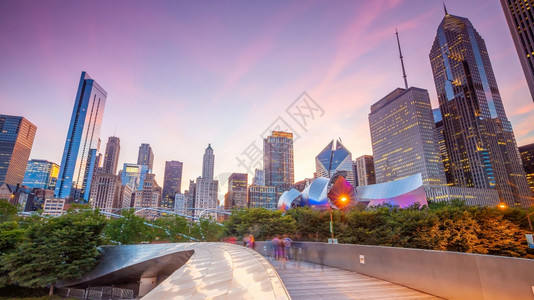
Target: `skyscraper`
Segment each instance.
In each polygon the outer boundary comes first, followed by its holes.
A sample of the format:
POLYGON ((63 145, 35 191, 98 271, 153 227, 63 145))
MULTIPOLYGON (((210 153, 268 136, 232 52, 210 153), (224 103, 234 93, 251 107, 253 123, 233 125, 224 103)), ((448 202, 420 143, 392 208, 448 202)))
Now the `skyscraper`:
POLYGON ((55 188, 59 172, 59 165, 49 161, 45 160, 32 159, 28 162, 26 170, 22 184, 30 189, 34 188, 54 190, 55 188))
POLYGON ((0 185, 5 183, 12 185, 22 184, 28 161, 36 132, 37 127, 23 117, 6 115, 0 115, 0 185))
POLYGON ((148 172, 148 165, 141 165, 128 163, 124 163, 122 172, 121 176, 121 180, 123 185, 128 185, 132 190, 132 192, 143 191, 143 186, 144 180, 148 172))
POLYGON ((354 175, 352 165, 352 153, 338 140, 335 145, 333 140, 315 157, 316 165, 316 176, 330 178, 339 173, 342 173, 346 180, 353 184, 354 182, 354 175))
POLYGON ((376 181, 374 169, 374 165, 373 156, 369 155, 365 155, 358 157, 355 161, 356 165, 356 169, 358 182, 357 186, 362 186, 374 184, 376 183, 376 181))
POLYGON ((272 210, 276 210, 277 208, 278 198, 276 194, 276 190, 275 187, 254 185, 250 185, 248 188, 248 206, 251 208, 261 208, 261 207, 272 210))
MULTIPOLYGON (((197 217, 202 214, 202 209, 215 210, 219 206, 217 195, 218 197, 218 180, 213 180, 214 172, 214 155, 213 150, 210 144, 209 144, 205 151, 203 158, 203 162, 202 177, 197 178, 197 182, 194 186, 194 208, 196 208, 193 214, 197 217)), ((189 192, 191 193, 191 187, 189 192)))
POLYGON ((102 121, 107 93, 102 87, 85 72, 82 72, 75 101, 65 145, 57 185, 56 183, 55 196, 58 198, 64 198, 71 197, 88 201, 89 197, 92 176, 94 171, 102 121))
POLYGON ((114 174, 98 173, 93 175, 89 204, 94 208, 98 208, 104 211, 111 212, 112 209, 121 207, 122 203, 120 198, 121 194, 121 184, 120 177, 114 174))
POLYGON ((424 185, 435 184, 442 185, 446 184, 440 153, 436 142, 435 128, 429 96, 426 90, 414 87, 406 89, 398 88, 371 106, 369 117, 376 183, 382 183, 404 178, 421 172, 424 185))
POLYGON ((527 181, 532 191, 534 192, 534 143, 526 145, 524 145, 519 147, 519 150, 523 164, 524 169, 526 174, 527 181))
POLYGON ((265 185, 265 171, 261 169, 255 169, 255 176, 253 177, 252 184, 260 186, 265 185))
POLYGON ((265 184, 276 188, 276 192, 278 197, 285 191, 289 190, 292 186, 294 182, 294 166, 293 143, 293 134, 291 133, 279 131, 273 131, 271 136, 264 139, 263 155, 264 155, 265 184))
POLYGON ((152 149, 149 144, 142 144, 139 148, 137 164, 140 165, 147 165, 150 172, 153 170, 153 165, 154 155, 152 149))
POLYGON ((112 136, 108 138, 108 142, 107 142, 105 155, 103 163, 103 172, 107 174, 117 174, 117 169, 120 151, 120 138, 112 136))
POLYGON ((162 204, 163 207, 174 208, 175 204, 175 194, 181 194, 181 185, 182 177, 183 163, 179 161, 166 161, 165 166, 165 170, 163 187, 162 204))
POLYGON ((532 0, 500 0, 506 20, 508 24, 515 46, 533 101, 534 101, 534 13, 532 12, 534 3, 532 0))
POLYGON ((225 200, 225 209, 240 208, 247 207, 248 203, 247 202, 247 192, 248 178, 248 174, 244 173, 232 173, 228 179, 228 196, 225 200))
POLYGON ((146 208, 149 207, 154 208, 160 205, 162 189, 157 183, 155 178, 155 174, 146 174, 146 178, 143 182, 143 189, 141 193, 140 191, 141 196, 135 199, 136 202, 135 207, 142 207, 146 208))
POLYGON ((533 204, 531 191, 527 183, 524 170, 520 158, 511 124, 506 116, 485 43, 468 19, 452 15, 447 13, 438 28, 436 37, 429 55, 443 121, 443 133, 449 159, 451 181, 454 186, 485 188, 497 188, 500 199, 510 205, 529 206, 533 204))
POLYGON ((211 148, 211 144, 209 144, 205 151, 203 158, 203 163, 202 178, 212 180, 214 177, 214 158, 213 149, 211 148))

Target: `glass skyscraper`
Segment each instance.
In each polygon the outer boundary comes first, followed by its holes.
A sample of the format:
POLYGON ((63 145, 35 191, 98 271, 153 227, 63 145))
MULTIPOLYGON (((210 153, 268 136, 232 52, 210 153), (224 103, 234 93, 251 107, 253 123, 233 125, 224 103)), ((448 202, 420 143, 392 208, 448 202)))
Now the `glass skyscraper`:
POLYGON ((45 160, 32 159, 28 162, 26 170, 22 184, 30 189, 34 188, 55 190, 55 188, 59 172, 59 166, 55 163, 45 160))
POLYGON ((174 208, 175 204, 175 195, 181 193, 181 185, 182 177, 183 163, 179 161, 166 161, 165 166, 163 187, 162 204, 161 206, 170 208, 174 208))
POLYGON ((139 148, 137 164, 140 165, 147 165, 151 173, 153 166, 154 155, 152 149, 149 144, 142 144, 139 148))
POLYGON ((429 55, 443 121, 443 134, 448 155, 451 180, 454 186, 485 188, 497 188, 500 199, 510 205, 530 206, 533 204, 531 192, 526 180, 511 124, 507 118, 493 71, 485 42, 468 19, 447 13, 438 28, 436 37, 429 55))
POLYGON ((120 152, 120 138, 112 136, 108 138, 108 142, 107 142, 105 155, 103 161, 103 173, 108 174, 116 174, 117 172, 118 161, 120 152))
POLYGON ((338 173, 342 172, 346 180, 353 184, 354 184, 354 178, 352 156, 351 152, 346 147, 342 145, 341 141, 337 141, 335 145, 333 139, 316 157, 316 176, 321 177, 331 178, 338 173))
POLYGON ((145 179, 148 172, 148 165, 140 165, 128 163, 124 163, 121 178, 122 185, 127 185, 131 188, 132 192, 141 191, 143 190, 144 179, 145 179))
POLYGON ((292 186, 294 182, 294 166, 293 143, 293 134, 291 133, 279 131, 273 131, 271 136, 264 139, 263 155, 264 155, 265 186, 275 187, 278 198, 285 191, 289 190, 292 186))
POLYGON ((92 176, 94 171, 100 136, 100 130, 106 101, 107 93, 103 88, 84 71, 81 76, 75 101, 65 145, 58 179, 55 191, 55 198, 64 198, 71 197, 75 199, 82 199, 88 202, 92 176))
POLYGON ((20 116, 0 115, 0 185, 5 183, 11 185, 22 184, 28 161, 36 132, 37 127, 26 119, 20 116))

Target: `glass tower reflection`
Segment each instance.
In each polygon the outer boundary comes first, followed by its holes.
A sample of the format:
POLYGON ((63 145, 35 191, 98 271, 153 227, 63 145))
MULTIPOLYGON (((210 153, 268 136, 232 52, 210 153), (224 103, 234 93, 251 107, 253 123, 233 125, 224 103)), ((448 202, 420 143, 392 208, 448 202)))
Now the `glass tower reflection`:
POLYGON ((60 198, 65 198, 70 197, 77 199, 89 200, 89 196, 92 176, 95 168, 96 154, 98 150, 100 137, 100 129, 102 122, 107 93, 102 87, 85 72, 82 72, 67 135, 65 146, 62 158, 60 171, 55 191, 55 197, 60 198))

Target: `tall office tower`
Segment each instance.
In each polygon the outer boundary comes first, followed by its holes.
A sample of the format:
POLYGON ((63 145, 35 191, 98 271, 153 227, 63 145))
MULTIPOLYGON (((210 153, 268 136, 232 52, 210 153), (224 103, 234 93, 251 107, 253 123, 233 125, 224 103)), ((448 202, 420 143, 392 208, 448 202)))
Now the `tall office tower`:
POLYGON ((11 185, 22 184, 26 168, 32 147, 37 127, 23 117, 6 115, 0 115, 0 185, 5 183, 11 185))
MULTIPOLYGON (((357 164, 355 160, 352 162, 352 166, 354 177, 354 181, 353 185, 355 188, 359 186, 359 180, 358 175, 357 164)), ((373 166, 373 176, 374 174, 374 164, 373 166)), ((316 178, 316 173, 314 173, 314 178, 316 178)))
POLYGON ((248 186, 248 204, 249 208, 265 208, 271 210, 276 210, 277 208, 278 198, 276 194, 276 187, 253 185, 248 186))
POLYGON ((143 191, 139 192, 141 196, 139 197, 136 196, 136 202, 135 207, 149 207, 154 208, 159 207, 161 199, 161 195, 162 191, 157 183, 155 178, 156 174, 146 174, 146 177, 143 183, 143 191))
POLYGON ((194 180, 190 180, 189 187, 189 189, 184 192, 184 193, 186 200, 187 214, 192 216, 193 214, 194 216, 195 206, 196 184, 194 180))
POLYGON ((225 200, 225 209, 240 208, 247 207, 247 192, 248 178, 248 174, 244 173, 232 173, 228 179, 228 196, 225 200))
POLYGON ((352 153, 343 145, 339 139, 334 145, 334 139, 315 157, 316 165, 316 176, 330 178, 339 173, 342 173, 346 180, 351 183, 354 183, 354 176, 352 164, 352 153))
POLYGON ((213 149, 211 148, 211 144, 209 144, 205 151, 203 158, 203 162, 202 177, 204 179, 212 180, 214 177, 214 158, 213 149))
POLYGON ((272 186, 276 188, 276 192, 278 197, 285 191, 289 190, 292 186, 294 182, 294 166, 293 143, 293 134, 291 133, 279 131, 273 131, 271 136, 264 139, 263 155, 264 160, 265 182, 266 186, 272 186))
POLYGON ((129 163, 124 163, 122 172, 121 173, 121 180, 123 185, 128 185, 132 190, 132 192, 143 191, 143 183, 145 178, 148 173, 148 165, 141 165, 129 163))
POLYGON ((519 147, 519 151, 522 159, 523 165, 526 175, 527 181, 532 191, 534 192, 534 143, 533 143, 531 144, 530 144, 519 147))
POLYGON ((355 161, 356 165, 356 169, 358 181, 358 186, 364 186, 374 184, 376 183, 373 156, 369 155, 364 155, 359 157, 355 161))
POLYGON ((132 199, 133 194, 132 189, 127 185, 122 185, 120 191, 119 202, 120 208, 129 208, 133 206, 132 203, 133 197, 132 199))
POLYGON ((185 215, 188 213, 187 210, 187 201, 186 196, 185 194, 177 193, 176 195, 175 193, 174 205, 174 209, 177 213, 185 215))
POLYGON ((218 198, 217 200, 218 192, 218 181, 214 180, 201 178, 199 176, 195 185, 194 209, 194 216, 197 217, 201 216, 201 213, 204 216, 210 215, 211 213, 203 214, 202 210, 204 209, 213 210, 217 209, 218 205, 218 198))
POLYGON ((441 156, 444 167, 445 176, 446 176, 447 185, 453 186, 453 183, 450 166, 450 162, 445 141, 444 130, 443 120, 440 109, 436 108, 437 109, 433 109, 433 113, 436 130, 437 141, 441 156))
POLYGON ((438 28, 436 37, 429 55, 443 120, 445 142, 449 156, 452 183, 456 186, 487 188, 497 188, 500 199, 510 205, 530 206, 533 204, 531 191, 528 185, 520 158, 511 124, 506 116, 485 43, 468 19, 452 15, 447 13, 438 28))
POLYGON ((109 137, 106 147, 105 156, 103 162, 103 172, 107 174, 117 174, 117 169, 120 151, 120 139, 117 137, 109 137))
POLYGON ((181 183, 182 177, 183 163, 179 161, 166 161, 165 166, 165 170, 163 188, 162 203, 162 207, 174 208, 175 194, 181 193, 181 183))
POLYGON ((376 183, 382 183, 404 178, 421 172, 424 185, 435 184, 442 185, 446 184, 445 176, 439 150, 436 141, 435 128, 429 96, 426 90, 414 87, 406 89, 398 88, 371 106, 371 112, 369 116, 376 183))
POLYGON ((265 185, 265 171, 261 169, 255 169, 255 176, 253 177, 252 184, 260 186, 265 185))
POLYGON ((143 142, 139 148, 137 164, 140 165, 147 165, 150 172, 153 170, 153 165, 154 155, 152 149, 149 144, 144 144, 143 142))
POLYGON ((534 14, 532 11, 534 8, 534 1, 530 0, 500 0, 506 20, 508 24, 522 68, 524 72, 531 95, 534 102, 534 14))
POLYGON ((92 176, 94 172, 96 157, 98 146, 102 121, 107 94, 105 90, 85 72, 82 72, 72 114, 61 163, 60 171, 55 191, 55 197, 60 198, 72 197, 75 199, 82 199, 88 202, 92 176))
POLYGON ((54 190, 56 185, 57 179, 59 172, 59 165, 49 161, 45 160, 32 159, 28 162, 26 170, 22 184, 30 189, 34 188, 54 190))
POLYGON ((98 208, 104 211, 111 212, 115 208, 121 208, 121 184, 120 177, 114 174, 97 173, 93 175, 89 204, 94 208, 98 208))

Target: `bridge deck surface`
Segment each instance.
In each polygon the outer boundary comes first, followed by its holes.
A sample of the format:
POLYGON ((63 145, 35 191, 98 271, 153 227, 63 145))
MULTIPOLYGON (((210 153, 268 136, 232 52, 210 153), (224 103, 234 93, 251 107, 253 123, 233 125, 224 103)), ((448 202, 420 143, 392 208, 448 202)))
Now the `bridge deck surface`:
POLYGON ((292 299, 440 299, 440 298, 427 294, 402 286, 378 279, 357 273, 326 266, 305 262, 299 262, 289 261, 287 262, 271 260, 271 264, 274 266, 282 280, 292 299))

